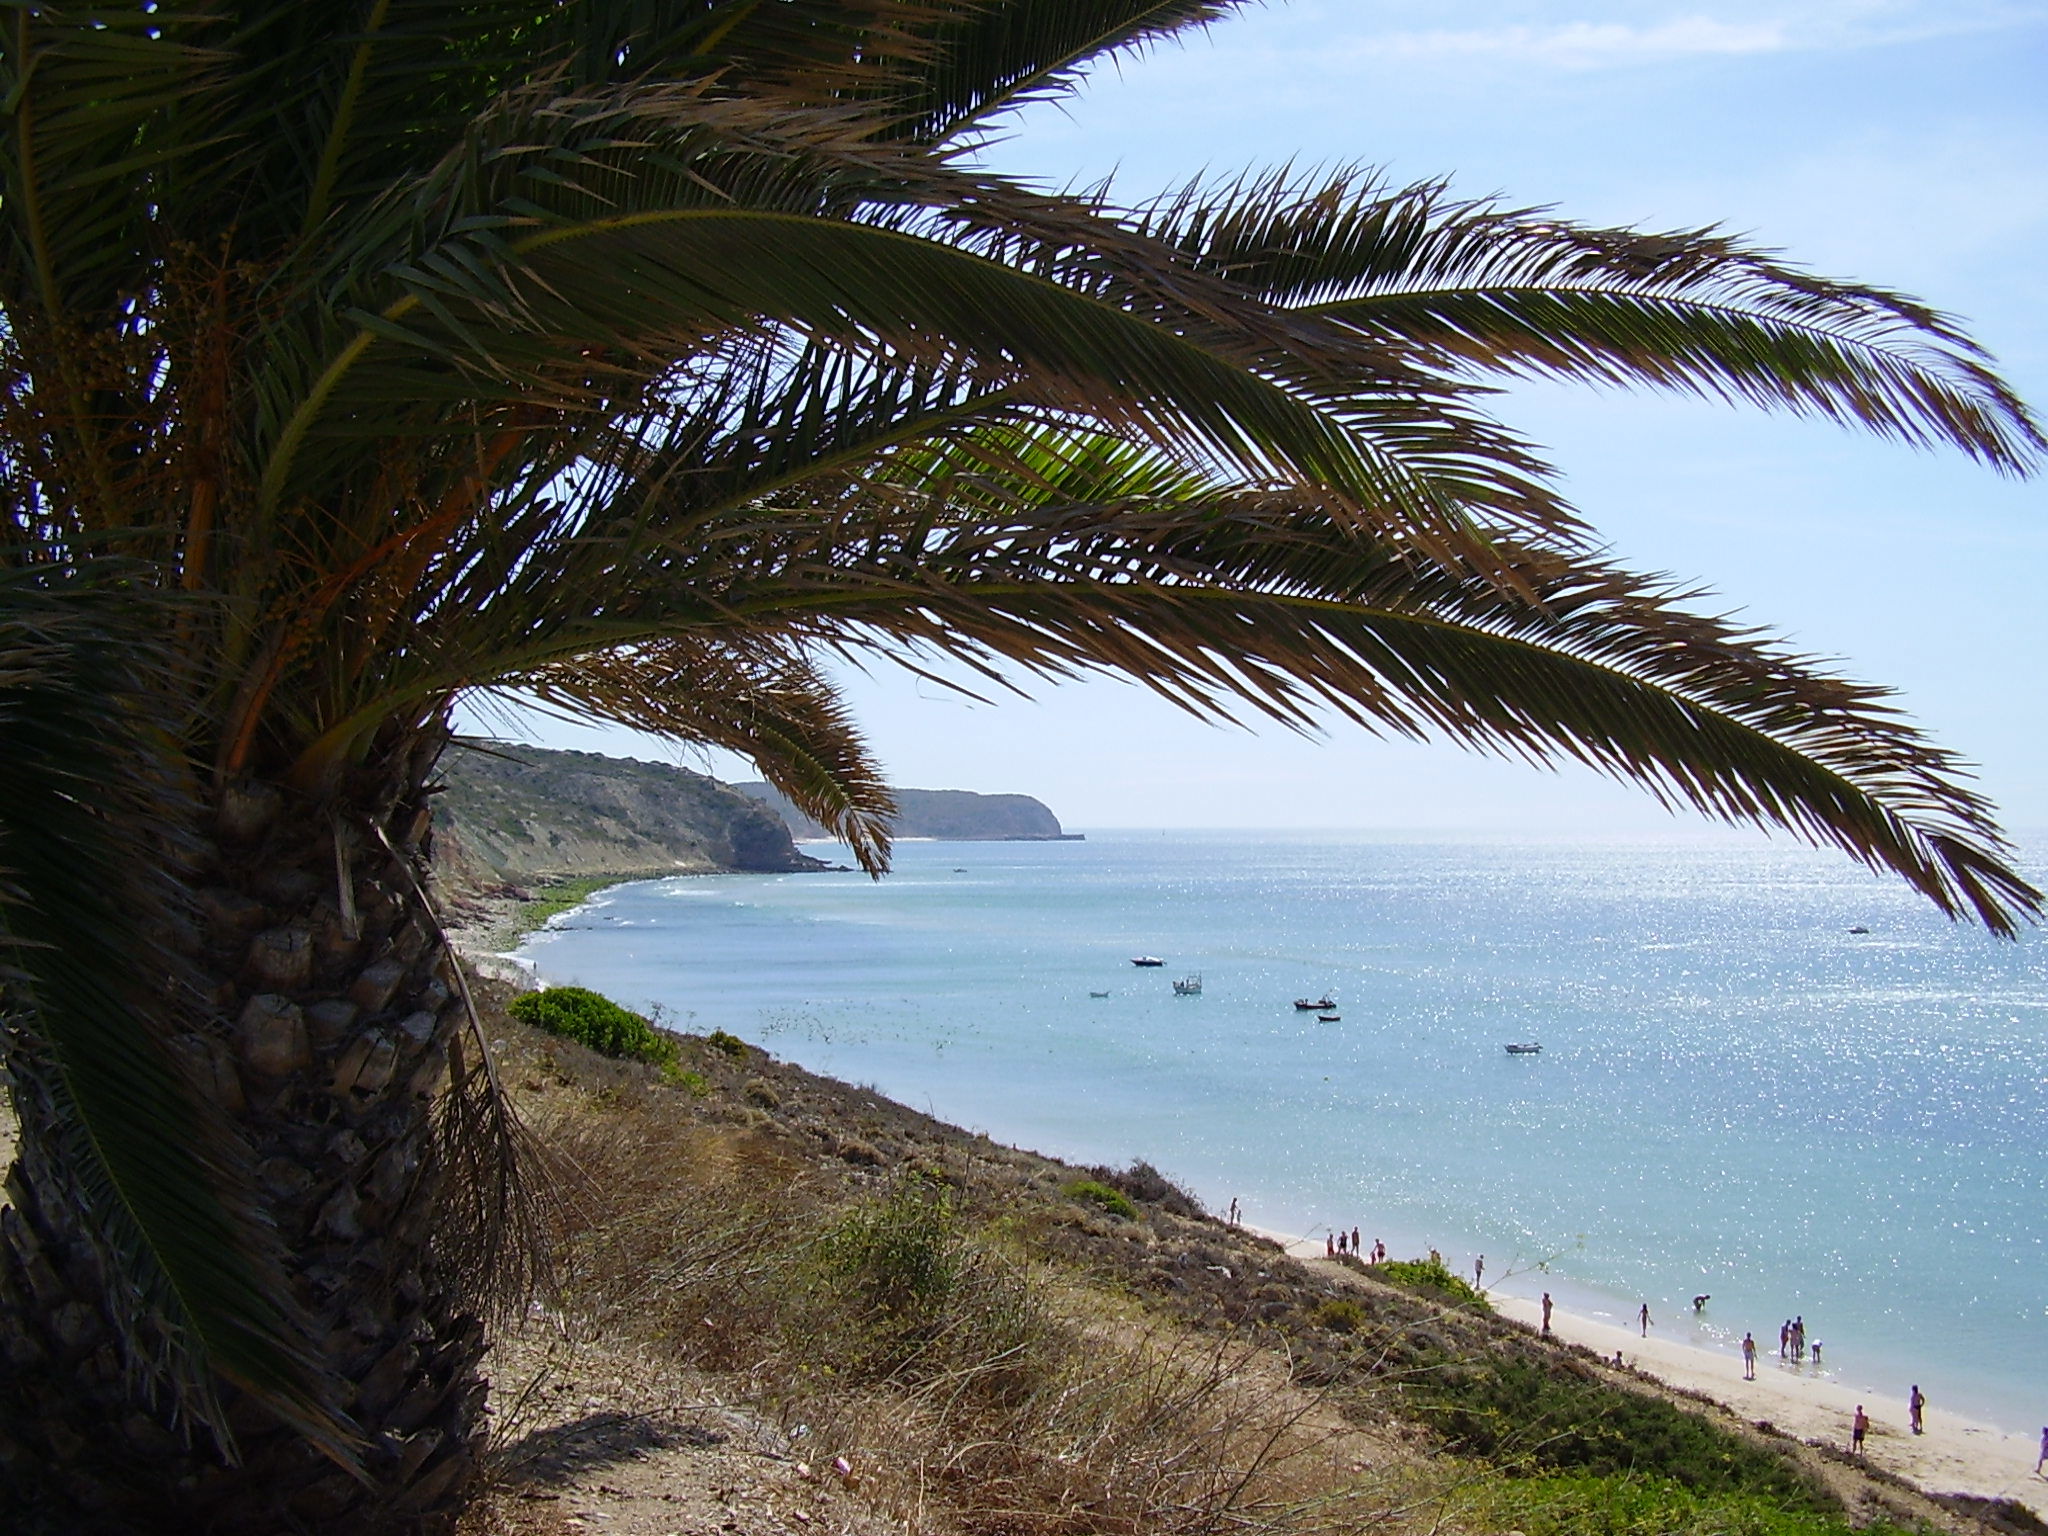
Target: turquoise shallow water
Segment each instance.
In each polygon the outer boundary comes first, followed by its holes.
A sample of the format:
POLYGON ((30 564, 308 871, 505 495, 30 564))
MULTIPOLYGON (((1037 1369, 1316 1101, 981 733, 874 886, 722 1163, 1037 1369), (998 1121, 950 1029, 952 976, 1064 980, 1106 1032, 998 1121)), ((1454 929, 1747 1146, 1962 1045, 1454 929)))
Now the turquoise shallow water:
POLYGON ((663 1008, 681 1028, 727 1028, 805 1066, 862 1083, 1002 1140, 1085 1161, 1153 1160, 1219 1209, 1236 1195, 1256 1224, 1306 1234, 1340 1222, 1407 1254, 1432 1245, 1522 1292, 1548 1287, 1574 1309, 1619 1317, 1646 1299, 1666 1332, 1719 1348, 1801 1313, 1839 1380, 1896 1397, 1917 1380, 1947 1409, 2029 1432, 2048 1419, 2048 943, 2003 944, 1958 927, 1842 859, 1784 846, 1389 841, 1364 834, 1198 834, 1092 833, 1084 844, 904 844, 895 875, 878 886, 855 874, 687 878, 618 888, 528 941, 543 974, 663 1008), (1289 1004, 1328 988, 1343 1022, 1323 1025, 1289 1004), (1201 997, 1174 997, 1172 977, 1202 973, 1201 997), (1504 1041, 1541 1040, 1540 1057, 1508 1057, 1504 1041), (1165 957, 1162 971, 1130 967, 1139 952, 1165 957), (1686 1298, 1714 1296, 1697 1322, 1686 1298))

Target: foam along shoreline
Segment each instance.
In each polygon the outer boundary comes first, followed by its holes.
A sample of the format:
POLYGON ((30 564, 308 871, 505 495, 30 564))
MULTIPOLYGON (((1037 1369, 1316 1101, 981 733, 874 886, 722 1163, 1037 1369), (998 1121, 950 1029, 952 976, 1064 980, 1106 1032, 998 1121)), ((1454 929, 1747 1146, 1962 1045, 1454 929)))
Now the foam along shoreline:
MULTIPOLYGON (((1744 1380, 1740 1355, 1660 1338, 1654 1315, 1648 1339, 1634 1328, 1553 1308, 1552 1334, 1567 1343, 1584 1345, 1609 1361, 1619 1352, 1624 1364, 1674 1387, 1709 1397, 1746 1421, 1765 1421, 1797 1439, 1821 1441, 1847 1450, 1855 1407, 1862 1403, 1871 1420, 1864 1456, 1872 1466, 1908 1479, 1925 1491, 2011 1499, 2048 1519, 2048 1478, 2035 1474, 2039 1440, 1959 1417, 1944 1404, 1930 1400, 1922 1436, 1908 1432, 1903 1385, 1889 1398, 1780 1367, 1775 1328, 1768 1341, 1758 1337, 1757 1380, 1744 1380)), ((1540 1301, 1489 1289, 1487 1296, 1501 1316, 1539 1328, 1540 1301)), ((1246 1224, 1246 1228, 1283 1244, 1292 1256, 1313 1264, 1327 1263, 1321 1243, 1246 1224)))

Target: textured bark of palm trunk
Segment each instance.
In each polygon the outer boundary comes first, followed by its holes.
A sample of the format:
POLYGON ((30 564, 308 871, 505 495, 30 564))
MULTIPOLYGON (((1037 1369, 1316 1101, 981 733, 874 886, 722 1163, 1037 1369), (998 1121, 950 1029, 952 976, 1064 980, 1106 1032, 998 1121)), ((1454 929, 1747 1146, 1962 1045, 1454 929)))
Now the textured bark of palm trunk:
POLYGON ((456 1505, 471 1475, 484 1386, 476 1370, 484 1339, 435 1231, 446 1175, 438 1129, 452 1071, 464 1073, 466 1012, 415 863, 428 825, 422 784, 441 742, 420 742, 401 771, 317 815, 295 809, 286 793, 264 784, 236 786, 216 809, 211 868, 200 871, 202 923, 190 940, 210 986, 179 1045, 246 1133, 265 1206, 286 1244, 290 1280, 329 1364, 348 1385, 344 1406, 368 1441, 366 1487, 229 1384, 220 1391, 241 1457, 239 1466, 140 1384, 130 1351, 151 1344, 157 1325, 109 1285, 74 1183, 60 1160, 47 1108, 21 1090, 22 1139, 0 1231, 0 1457, 23 1519, 32 1498, 65 1530, 352 1533, 393 1526, 433 1528, 456 1505))

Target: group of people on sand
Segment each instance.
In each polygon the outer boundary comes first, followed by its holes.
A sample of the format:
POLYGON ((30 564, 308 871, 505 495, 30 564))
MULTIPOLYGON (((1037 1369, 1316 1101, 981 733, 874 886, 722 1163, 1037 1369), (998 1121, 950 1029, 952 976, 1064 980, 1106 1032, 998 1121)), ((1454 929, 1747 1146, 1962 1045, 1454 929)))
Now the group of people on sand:
MULTIPOLYGON (((1925 1411, 1927 1400, 1919 1385, 1912 1384, 1907 1401, 1909 1427, 1912 1434, 1921 1436, 1925 1429, 1925 1411)), ((1872 1423, 1863 1404, 1858 1403, 1852 1419, 1849 1450, 1854 1454, 1861 1455, 1872 1423)), ((2048 1460, 2048 1428, 2043 1428, 2042 1459, 2048 1460)), ((2037 1461, 2037 1474, 2041 1469, 2041 1461, 2037 1461)))
POLYGON ((1355 1257, 1368 1264, 1384 1262, 1387 1252, 1383 1241, 1377 1239, 1369 1248, 1363 1244, 1359 1230, 1355 1225, 1348 1233, 1341 1229, 1334 1229, 1326 1235, 1326 1257, 1355 1257))
MULTIPOLYGON (((1810 1352, 1802 1315, 1783 1322, 1780 1332, 1780 1358, 1783 1363, 1804 1364, 1810 1352)), ((1752 1332, 1745 1332, 1741 1346, 1745 1380, 1755 1380, 1758 1348, 1752 1332)), ((1817 1368, 1822 1364, 1823 1343, 1816 1339, 1810 1345, 1811 1361, 1817 1368)))

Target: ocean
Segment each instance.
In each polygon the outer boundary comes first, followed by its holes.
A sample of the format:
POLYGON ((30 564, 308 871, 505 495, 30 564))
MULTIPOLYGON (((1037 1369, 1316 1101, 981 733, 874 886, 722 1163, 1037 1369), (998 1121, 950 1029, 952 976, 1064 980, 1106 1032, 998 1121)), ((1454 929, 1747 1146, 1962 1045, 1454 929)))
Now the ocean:
POLYGON ((2009 944, 1955 924, 1842 857, 1772 842, 1425 840, 1368 834, 1092 832, 1078 843, 904 843, 886 882, 850 873, 694 877, 617 887, 530 937, 523 951, 551 982, 587 984, 692 1032, 725 1028, 805 1067, 859 1083, 1004 1141, 1090 1164, 1151 1160, 1219 1211, 1235 1196, 1252 1224, 1318 1239, 1331 1224, 1466 1268, 1483 1253, 1488 1283, 1617 1322, 1647 1301, 1660 1334, 1731 1352, 1746 1328, 1774 1355, 1779 1323, 1798 1314, 1824 1346, 1827 1376, 1889 1400, 1917 1381, 1941 1408, 2029 1434, 2048 1418, 2048 947, 2037 934, 2009 944), (1328 991, 1342 1019, 1326 1024, 1291 1003, 1328 991), (1172 980, 1199 973, 1200 996, 1175 996, 1172 980))

